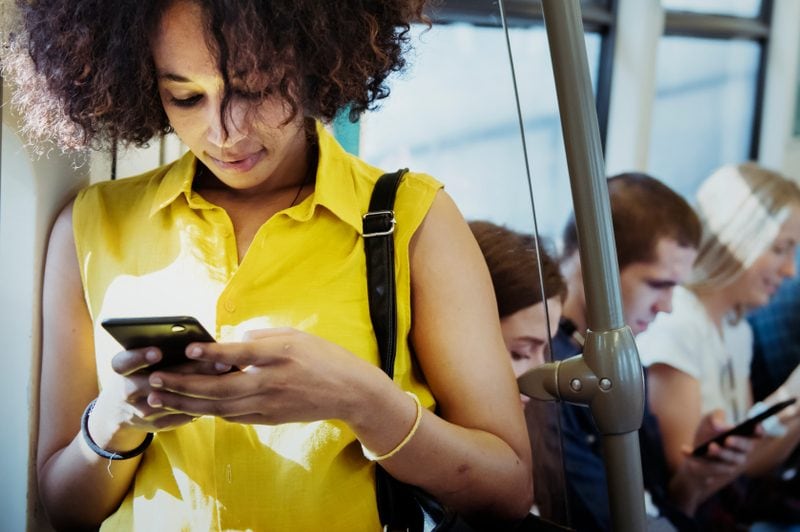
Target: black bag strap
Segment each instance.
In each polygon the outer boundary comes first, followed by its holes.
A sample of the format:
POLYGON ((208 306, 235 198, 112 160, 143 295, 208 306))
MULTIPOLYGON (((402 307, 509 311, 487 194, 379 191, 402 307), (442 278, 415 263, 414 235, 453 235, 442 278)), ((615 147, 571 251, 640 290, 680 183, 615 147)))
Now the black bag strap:
POLYGON ((394 363, 396 351, 396 304, 394 258, 394 242, 393 235, 396 222, 393 211, 396 192, 403 174, 407 172, 407 168, 382 175, 377 181, 372 194, 368 211, 363 217, 363 233, 366 256, 366 262, 370 316, 377 340, 382 369, 393 379, 394 363))
MULTIPOLYGON (((396 223, 393 209, 398 186, 407 169, 402 169, 395 172, 382 175, 377 181, 371 197, 368 213, 363 216, 363 231, 366 260, 368 295, 370 315, 378 346, 382 369, 393 379, 397 340, 397 319, 394 262, 394 230, 396 223)), ((422 507, 436 526, 432 530, 467 531, 477 530, 437 501, 417 488, 399 481, 386 472, 380 465, 376 465, 376 495, 379 517, 384 531, 399 531, 418 532, 423 530, 425 522, 422 507)), ((545 522, 530 514, 519 526, 507 529, 519 532, 526 530, 551 530, 545 522)), ((554 525, 552 530, 567 530, 554 525)))
MULTIPOLYGON (((373 191, 368 212, 363 217, 363 232, 366 260, 368 295, 370 315, 378 346, 382 369, 393 379, 397 340, 396 296, 394 262, 394 230, 396 222, 393 211, 397 188, 406 169, 382 175, 378 180, 373 191)), ((378 465, 376 469, 376 496, 380 520, 385 530, 422 530, 423 517, 407 486, 394 478, 378 465)))

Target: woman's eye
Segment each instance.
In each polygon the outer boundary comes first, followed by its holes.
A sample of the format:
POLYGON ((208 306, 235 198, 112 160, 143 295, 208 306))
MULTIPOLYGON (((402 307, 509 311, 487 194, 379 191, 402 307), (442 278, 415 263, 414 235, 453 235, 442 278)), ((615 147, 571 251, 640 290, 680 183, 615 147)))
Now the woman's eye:
POLYGON ((515 351, 511 351, 511 354, 512 360, 518 361, 519 360, 525 360, 528 358, 527 356, 515 351))
POLYGON ((171 97, 171 103, 179 107, 191 107, 198 103, 202 99, 202 95, 198 94, 198 95, 191 96, 186 98, 181 98, 171 97))
POLYGON ((788 253, 791 249, 792 246, 785 244, 777 244, 773 246, 773 252, 778 255, 784 255, 788 253))

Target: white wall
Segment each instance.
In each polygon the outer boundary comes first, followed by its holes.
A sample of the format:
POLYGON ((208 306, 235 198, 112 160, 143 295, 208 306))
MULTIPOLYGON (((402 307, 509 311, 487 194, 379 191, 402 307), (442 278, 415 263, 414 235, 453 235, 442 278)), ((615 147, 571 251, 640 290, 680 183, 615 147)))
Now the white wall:
POLYGON ((46 525, 36 506, 35 478, 33 471, 40 359, 40 307, 43 258, 51 224, 60 207, 87 181, 87 169, 73 170, 73 161, 52 151, 47 157, 32 160, 16 133, 16 120, 4 105, 2 125, 2 159, 0 163, 0 280, 0 336, 3 340, 3 368, 0 374, 0 404, 2 408, 3 429, 0 476, 0 528, 11 531, 46 530, 46 525))

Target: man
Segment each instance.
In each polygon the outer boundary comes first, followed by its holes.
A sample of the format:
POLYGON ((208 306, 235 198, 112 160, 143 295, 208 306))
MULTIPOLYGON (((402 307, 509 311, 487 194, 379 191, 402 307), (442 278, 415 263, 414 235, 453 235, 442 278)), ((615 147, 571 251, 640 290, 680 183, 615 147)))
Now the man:
MULTIPOLYGON (((620 275, 620 287, 625 321, 635 335, 645 330, 659 312, 671 312, 672 289, 688 277, 696 256, 701 234, 701 226, 696 214, 682 197, 657 180, 644 174, 628 173, 609 178, 608 185, 620 275)), ((679 529, 693 528, 691 516, 700 503, 735 477, 736 461, 741 459, 739 446, 747 447, 747 442, 735 441, 734 448, 715 449, 720 462, 698 458, 687 459, 688 465, 673 473, 668 470, 656 421, 646 404, 640 437, 648 514, 658 526, 666 525, 664 518, 679 529), (712 476, 720 480, 709 484, 704 481, 712 476)), ((567 496, 573 526, 578 530, 607 530, 611 527, 605 471, 602 461, 600 435, 587 408, 565 404, 560 408, 567 496)), ((554 359, 562 360, 581 353, 584 333, 587 328, 585 299, 575 223, 573 218, 564 230, 564 259, 561 267, 567 281, 568 291, 558 332, 553 340, 554 359)), ((723 429, 714 416, 708 416, 698 440, 723 429)))

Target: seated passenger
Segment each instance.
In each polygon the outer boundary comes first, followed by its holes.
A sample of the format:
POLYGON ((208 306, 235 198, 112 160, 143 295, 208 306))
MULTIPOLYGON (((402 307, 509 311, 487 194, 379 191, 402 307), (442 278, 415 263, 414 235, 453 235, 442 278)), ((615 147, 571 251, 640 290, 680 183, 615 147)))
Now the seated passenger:
MULTIPOLYGON (((513 371, 517 377, 545 362, 545 353, 550 341, 549 335, 556 330, 567 288, 556 261, 543 249, 537 250, 533 236, 519 233, 487 221, 470 221, 469 225, 485 258, 493 283, 504 340, 512 360, 513 371)), ((522 395, 523 402, 527 402, 529 397, 522 395)))
MULTIPOLYGON (((753 405, 750 375, 753 341, 751 328, 743 317, 747 311, 765 305, 784 279, 795 274, 795 253, 800 234, 800 187, 782 176, 752 163, 723 167, 706 179, 697 193, 697 211, 702 222, 703 234, 698 257, 685 288, 676 289, 672 314, 659 316, 648 330, 638 340, 641 359, 647 365, 650 403, 662 429, 666 456, 671 470, 679 470, 688 458, 684 450, 695 441, 694 436, 703 416, 713 410, 723 410, 727 423, 739 423, 751 414, 753 405)), ((743 470, 750 477, 763 476, 781 464, 800 442, 800 417, 793 408, 782 411, 780 424, 764 438, 757 440, 743 470)), ((800 395, 800 371, 795 371, 786 383, 764 399, 764 404, 772 404, 786 397, 800 395)), ((728 507, 737 521, 746 521, 753 517, 728 507)))
MULTIPOLYGON (((469 225, 486 260, 493 283, 504 341, 511 357, 514 372, 517 377, 546 361, 546 351, 550 344, 550 335, 556 332, 567 288, 556 261, 543 249, 537 250, 533 236, 516 232, 486 221, 471 221, 469 225)), ((561 452, 557 438, 548 438, 542 427, 554 405, 538 401, 529 402, 529 397, 520 394, 525 406, 533 452, 534 470, 535 504, 538 511, 553 521, 562 523, 565 519, 563 512, 558 512, 563 506, 563 474, 561 464, 561 452)))
MULTIPOLYGON (((701 233, 700 222, 687 202, 661 182, 645 174, 629 173, 609 178, 608 185, 620 275, 620 287, 625 321, 635 335, 645 330, 658 314, 670 312, 673 289, 687 279, 696 256, 701 233)), ((729 438, 724 447, 714 446, 709 459, 689 458, 671 473, 667 467, 658 426, 646 403, 643 422, 639 432, 647 510, 652 524, 667 520, 680 529, 693 528, 691 517, 699 503, 737 476, 741 462, 750 445, 745 438, 729 438)), ((568 500, 573 525, 579 530, 609 530, 611 526, 606 478, 602 460, 600 435, 588 409, 563 403, 561 410, 568 500)), ((574 218, 567 225, 564 232, 564 260, 562 264, 569 290, 564 306, 564 314, 553 344, 555 359, 563 360, 582 352, 583 333, 587 328, 586 305, 574 218)), ((706 439, 722 430, 714 415, 708 415, 696 438, 706 439)))

